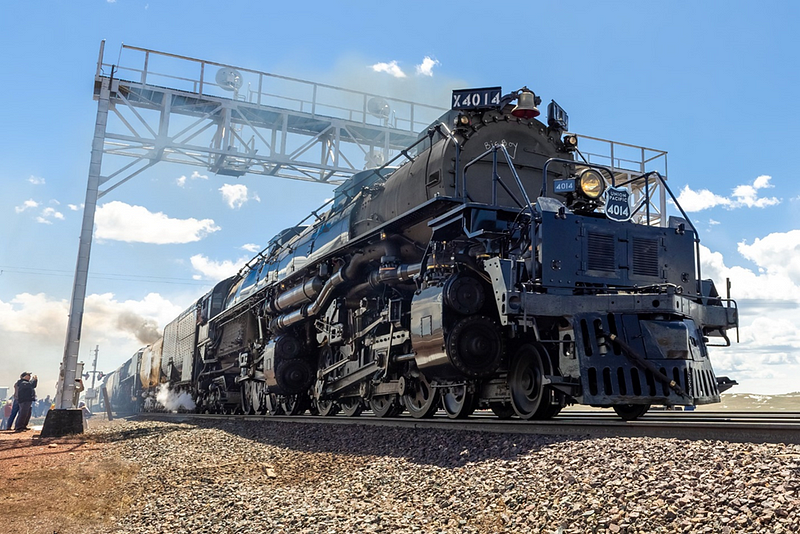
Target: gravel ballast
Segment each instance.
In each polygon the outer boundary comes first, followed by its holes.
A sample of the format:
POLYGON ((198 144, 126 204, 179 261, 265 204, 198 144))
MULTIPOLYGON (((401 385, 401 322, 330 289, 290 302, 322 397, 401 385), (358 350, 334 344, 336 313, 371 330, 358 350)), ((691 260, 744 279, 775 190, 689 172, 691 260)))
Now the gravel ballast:
POLYGON ((586 438, 475 433, 460 431, 242 421, 174 423, 155 421, 132 421, 92 430, 98 439, 111 442, 102 452, 140 467, 130 486, 138 494, 135 505, 125 516, 113 519, 110 533, 249 533, 435 532, 455 533, 657 533, 735 533, 746 532, 793 533, 800 530, 800 445, 754 444, 648 438, 586 438))

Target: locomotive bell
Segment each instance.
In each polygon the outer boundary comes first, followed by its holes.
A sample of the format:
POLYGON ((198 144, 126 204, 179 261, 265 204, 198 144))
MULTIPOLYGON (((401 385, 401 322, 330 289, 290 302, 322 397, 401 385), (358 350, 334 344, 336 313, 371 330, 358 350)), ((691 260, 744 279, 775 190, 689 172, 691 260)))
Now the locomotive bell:
POLYGON ((535 94, 526 87, 524 87, 517 91, 517 104, 511 112, 513 116, 526 119, 534 118, 540 115, 540 110, 536 107, 541 101, 535 94))

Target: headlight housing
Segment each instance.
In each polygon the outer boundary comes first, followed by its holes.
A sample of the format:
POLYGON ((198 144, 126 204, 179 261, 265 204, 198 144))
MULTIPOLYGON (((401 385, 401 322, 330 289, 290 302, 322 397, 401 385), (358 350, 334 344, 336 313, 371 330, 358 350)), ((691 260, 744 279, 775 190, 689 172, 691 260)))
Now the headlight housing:
POLYGON ((579 173, 577 181, 578 188, 583 196, 591 200, 599 199, 605 190, 605 181, 601 173, 593 169, 585 169, 579 173))

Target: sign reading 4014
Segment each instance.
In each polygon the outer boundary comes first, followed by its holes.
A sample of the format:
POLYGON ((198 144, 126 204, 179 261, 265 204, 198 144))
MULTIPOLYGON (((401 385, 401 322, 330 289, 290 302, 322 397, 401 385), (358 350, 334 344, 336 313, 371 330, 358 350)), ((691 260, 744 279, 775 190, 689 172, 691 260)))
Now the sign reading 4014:
POLYGON ((607 218, 615 221, 622 222, 630 220, 632 216, 632 212, 630 204, 630 194, 628 190, 620 187, 609 187, 605 193, 605 214, 607 218))
POLYGON ((453 91, 452 105, 451 109, 457 110, 478 109, 487 109, 500 107, 501 94, 502 92, 501 87, 494 87, 492 88, 471 89, 457 90, 453 91))

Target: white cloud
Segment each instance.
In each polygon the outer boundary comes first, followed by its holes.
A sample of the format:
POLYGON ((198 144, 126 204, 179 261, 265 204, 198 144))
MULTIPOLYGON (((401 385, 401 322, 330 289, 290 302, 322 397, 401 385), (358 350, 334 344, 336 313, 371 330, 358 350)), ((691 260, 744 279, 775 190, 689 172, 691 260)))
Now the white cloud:
POLYGON ((113 201, 100 206, 97 210, 95 219, 96 223, 96 229, 95 236, 99 239, 158 244, 166 244, 185 243, 198 241, 207 235, 221 229, 210 219, 197 220, 193 218, 185 219, 173 219, 162 213, 153 213, 140 206, 132 206, 119 201, 113 201))
POLYGON ((687 212, 695 212, 714 207, 720 205, 725 206, 729 206, 731 201, 724 197, 717 195, 706 189, 694 191, 687 184, 681 191, 678 197, 678 202, 683 209, 687 212))
POLYGON ((68 208, 72 211, 78 211, 83 208, 84 205, 83 204, 79 205, 71 204, 67 204, 68 208))
POLYGON ((53 219, 64 220, 65 218, 63 214, 55 209, 51 207, 47 207, 41 212, 40 217, 36 219, 46 219, 48 220, 53 219))
POLYGON ((791 263, 798 261, 794 258, 785 258, 775 263, 764 261, 758 264, 761 269, 758 273, 746 268, 738 266, 727 266, 721 253, 711 251, 701 244, 701 268, 703 278, 712 278, 719 284, 724 285, 725 278, 731 278, 735 298, 742 299, 781 301, 790 300, 795 301, 800 300, 800 285, 794 280, 788 276, 788 269, 780 267, 779 262, 791 263))
POLYGON ((21 213, 28 209, 32 209, 38 207, 40 204, 32 199, 24 201, 22 205, 15 207, 15 213, 21 213))
POLYGON ((241 184, 225 184, 218 190, 222 193, 223 198, 230 208, 235 209, 241 208, 248 200, 254 200, 260 203, 260 197, 255 193, 250 193, 245 185, 241 184))
POLYGON ((45 180, 46 179, 32 175, 28 178, 28 180, 31 184, 38 185, 43 185, 45 184, 45 180))
MULTIPOLYGON (((39 386, 36 392, 42 397, 54 394, 59 365, 63 357, 63 348, 69 305, 67 299, 55 299, 43 293, 36 294, 22 293, 5 302, 0 299, 0 338, 4 339, 0 347, 0 384, 11 384, 23 369, 31 371, 39 375, 39 386)), ((99 370, 110 372, 141 347, 157 338, 164 326, 181 312, 186 306, 174 304, 157 293, 150 293, 142 299, 121 301, 110 294, 89 294, 86 299, 79 360, 88 364, 85 351, 99 345, 99 370)))
POLYGON ((416 73, 419 75, 429 76, 433 76, 433 67, 439 65, 440 62, 427 56, 423 59, 422 63, 416 66, 416 73))
POLYGON ((753 182, 753 187, 757 189, 766 188, 770 188, 775 187, 770 184, 771 177, 767 175, 761 175, 753 182))
POLYGON ((742 206, 751 207, 757 207, 762 208, 780 203, 779 199, 775 197, 758 197, 757 190, 765 188, 770 188, 775 187, 769 184, 771 176, 762 175, 755 180, 752 185, 740 185, 733 189, 734 203, 734 207, 742 206))
POLYGON ((259 252, 262 248, 261 246, 256 244, 250 243, 243 245, 240 248, 248 252, 255 253, 259 252))
POLYGON ((713 219, 709 219, 709 225, 713 226, 721 224, 719 221, 713 219))
POLYGON ((800 284, 800 230, 793 230, 785 233, 772 233, 763 238, 756 238, 753 243, 749 245, 743 241, 738 244, 738 250, 744 257, 753 262, 765 271, 768 275, 786 277, 796 284, 800 284))
POLYGON ((192 267, 201 273, 192 277, 197 280, 204 279, 217 281, 222 280, 228 277, 235 275, 249 258, 245 257, 235 261, 226 260, 221 262, 214 261, 201 254, 197 254, 190 258, 192 267))
MULTIPOLYGON (((50 207, 45 207, 35 219, 39 224, 52 224, 54 220, 66 220, 63 214, 54 208, 50 207)), ((31 208, 41 205, 29 199, 23 206, 15 208, 18 213, 19 213, 30 207, 31 208)), ((56 200, 51 200, 50 203, 56 205, 61 204, 56 200)))
POLYGON ((778 204, 782 201, 775 197, 758 197, 758 190, 775 187, 770 184, 771 176, 761 175, 751 184, 738 185, 733 189, 731 197, 725 197, 714 193, 706 189, 694 191, 687 185, 681 191, 678 197, 678 202, 686 212, 695 212, 723 205, 726 209, 734 209, 743 207, 754 208, 752 207, 762 208, 778 204))
POLYGON ((795 326, 800 323, 800 251, 798 246, 800 230, 782 234, 773 234, 755 241, 752 245, 740 244, 738 249, 743 256, 755 262, 759 267, 759 273, 737 266, 728 267, 721 254, 701 246, 701 266, 703 278, 713 278, 721 294, 725 294, 725 278, 731 279, 731 296, 738 302, 740 322, 740 343, 735 343, 735 332, 728 332, 735 344, 728 348, 712 349, 712 359, 716 372, 721 375, 728 375, 740 382, 739 392, 778 393, 800 390, 796 377, 800 375, 800 331, 795 326))
POLYGON ((384 72, 389 74, 397 78, 404 78, 407 76, 398 65, 396 60, 394 60, 388 63, 383 62, 372 65, 371 68, 376 72, 384 72))
POLYGON ((188 179, 195 180, 199 179, 208 180, 209 176, 200 174, 198 171, 193 171, 189 178, 183 175, 176 179, 176 183, 181 187, 184 187, 188 179))

